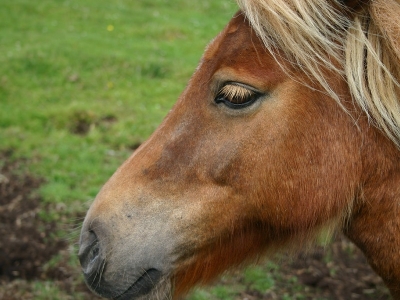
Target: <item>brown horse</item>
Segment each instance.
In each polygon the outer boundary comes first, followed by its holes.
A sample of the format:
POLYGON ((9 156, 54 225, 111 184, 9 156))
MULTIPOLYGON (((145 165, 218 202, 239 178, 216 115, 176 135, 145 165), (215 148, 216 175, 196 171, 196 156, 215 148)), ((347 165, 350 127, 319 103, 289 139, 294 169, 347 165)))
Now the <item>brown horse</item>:
POLYGON ((374 270, 381 276, 395 298, 400 300, 400 87, 400 0, 239 0, 241 11, 235 15, 224 30, 208 46, 197 70, 172 110, 157 130, 116 172, 101 190, 88 212, 82 229, 79 255, 86 281, 92 290, 103 297, 119 299, 177 299, 196 284, 208 282, 226 269, 285 247, 295 248, 314 238, 321 230, 338 229, 344 232, 365 254, 374 270))

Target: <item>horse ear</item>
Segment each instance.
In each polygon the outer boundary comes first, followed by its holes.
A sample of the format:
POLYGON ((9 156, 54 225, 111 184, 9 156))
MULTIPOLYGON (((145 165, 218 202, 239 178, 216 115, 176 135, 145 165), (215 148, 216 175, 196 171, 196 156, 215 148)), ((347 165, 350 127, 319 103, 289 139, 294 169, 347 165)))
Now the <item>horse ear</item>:
POLYGON ((400 26, 399 22, 400 14, 400 0, 372 0, 364 6, 354 11, 352 22, 348 30, 346 46, 346 74, 353 97, 359 105, 392 140, 400 148, 400 119, 399 115, 400 95, 399 83, 400 79, 400 26))
POLYGON ((371 17, 379 29, 383 36, 383 37, 387 42, 389 47, 397 57, 397 60, 400 61, 400 25, 399 21, 400 11, 400 1, 396 0, 375 0, 371 2, 370 13, 371 17))
POLYGON ((357 11, 363 7, 364 7, 371 1, 369 0, 340 0, 341 3, 348 8, 353 11, 357 11))
POLYGON ((391 49, 396 56, 400 62, 400 25, 399 21, 400 11, 400 0, 339 0, 344 5, 351 11, 356 13, 363 9, 369 12, 371 18, 374 23, 377 27, 381 34, 383 39, 387 41, 387 45, 389 49, 391 49))

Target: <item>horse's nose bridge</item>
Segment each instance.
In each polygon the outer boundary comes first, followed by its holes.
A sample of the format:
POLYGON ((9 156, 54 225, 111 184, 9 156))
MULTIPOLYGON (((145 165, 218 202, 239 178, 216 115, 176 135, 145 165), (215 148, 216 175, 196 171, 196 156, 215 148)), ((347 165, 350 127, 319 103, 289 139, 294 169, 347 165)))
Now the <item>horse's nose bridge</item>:
POLYGON ((150 157, 149 153, 144 159, 145 163, 131 161, 140 167, 140 173, 135 174, 138 178, 139 181, 146 181, 146 184, 151 183, 170 182, 172 181, 179 182, 183 179, 193 176, 199 170, 201 166, 199 162, 199 154, 201 150, 201 144, 202 142, 199 137, 193 134, 192 135, 188 134, 183 134, 178 137, 171 138, 170 140, 165 141, 159 153, 150 157))

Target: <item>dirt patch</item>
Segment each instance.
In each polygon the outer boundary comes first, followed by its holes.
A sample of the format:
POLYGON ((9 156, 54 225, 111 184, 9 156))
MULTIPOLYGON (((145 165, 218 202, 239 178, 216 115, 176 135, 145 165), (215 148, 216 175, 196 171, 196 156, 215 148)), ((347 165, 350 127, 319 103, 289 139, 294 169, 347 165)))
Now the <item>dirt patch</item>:
POLYGON ((66 246, 64 242, 60 241, 52 241, 51 246, 47 245, 51 239, 51 234, 55 224, 41 222, 38 217, 39 207, 39 199, 31 194, 43 181, 27 174, 20 176, 13 173, 13 170, 20 170, 25 161, 21 161, 6 164, 1 168, 0 173, 0 236, 2 237, 0 241, 0 279, 11 279, 20 278, 29 279, 36 278, 41 271, 41 266, 53 255, 66 246))
MULTIPOLYGON (((51 222, 45 222, 37 216, 43 207, 40 203, 40 199, 34 192, 43 181, 23 171, 26 160, 9 161, 11 153, 2 152, 0 157, 0 299, 35 299, 40 298, 40 293, 29 284, 29 280, 39 280, 45 282, 51 282, 50 286, 55 286, 66 295, 59 299, 100 299, 92 294, 85 286, 80 276, 78 268, 73 268, 68 262, 70 255, 69 245, 75 241, 61 239, 55 235, 58 225, 51 222), (56 263, 48 264, 55 255, 60 256, 56 263)), ((338 300, 357 299, 391 299, 381 280, 370 268, 361 252, 345 238, 339 236, 332 244, 325 248, 317 247, 307 254, 301 253, 292 259, 282 259, 276 272, 273 287, 264 294, 250 287, 244 292, 236 295, 231 299, 261 300, 270 299, 334 299, 338 300)), ((243 277, 240 273, 227 284, 243 283, 243 277)))
POLYGON ((10 160, 12 152, 0 152, 0 285, 0 299, 36 299, 35 294, 26 282, 33 280, 45 280, 58 281, 57 285, 62 289, 68 290, 75 289, 87 293, 86 286, 75 286, 71 277, 77 273, 67 263, 69 254, 67 241, 55 235, 59 225, 53 222, 46 222, 39 218, 39 211, 47 208, 40 205, 40 199, 34 192, 44 181, 24 171, 27 161, 22 159, 16 160, 10 160), (47 263, 57 254, 62 260, 51 266, 47 263))
POLYGON ((384 300, 391 299, 390 294, 380 277, 376 275, 368 264, 362 252, 343 235, 338 235, 327 247, 317 246, 308 251, 301 252, 294 256, 282 255, 273 263, 267 263, 251 268, 250 274, 239 270, 218 280, 215 287, 206 288, 213 295, 221 294, 218 289, 225 286, 233 287, 223 290, 222 294, 229 294, 229 297, 209 296, 213 299, 252 300, 350 300, 354 299, 363 300, 379 299, 384 300))
MULTIPOLYGON (((380 277, 376 275, 368 264, 362 252, 344 236, 338 235, 333 243, 326 247, 319 246, 314 248, 311 252, 298 254, 293 260, 289 259, 281 265, 280 271, 284 276, 277 286, 281 295, 286 293, 292 295, 301 293, 304 297, 299 299, 333 299, 337 300, 360 299, 391 299, 389 293, 380 277), (292 287, 297 286, 297 291, 290 288, 285 282, 290 281, 291 278, 297 278, 297 285, 292 285, 292 287), (304 287, 298 291, 299 283, 304 287)), ((272 294, 262 299, 279 299, 272 294)))
POLYGON ((69 124, 68 126, 71 133, 84 136, 84 135, 88 134, 91 129, 96 127, 100 127, 100 129, 105 130, 111 127, 118 119, 113 115, 104 115, 99 117, 94 113, 90 111, 80 110, 72 113, 69 119, 69 124))

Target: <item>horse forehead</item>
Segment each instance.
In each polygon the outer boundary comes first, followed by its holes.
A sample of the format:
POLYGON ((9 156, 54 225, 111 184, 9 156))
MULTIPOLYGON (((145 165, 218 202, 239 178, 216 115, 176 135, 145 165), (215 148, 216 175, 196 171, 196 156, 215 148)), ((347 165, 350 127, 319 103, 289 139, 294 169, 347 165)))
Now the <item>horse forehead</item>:
POLYGON ((231 48, 232 47, 246 43, 245 39, 249 39, 250 42, 249 36, 252 32, 250 25, 245 18, 243 13, 239 11, 233 17, 222 32, 210 42, 205 51, 204 56, 203 56, 205 60, 209 60, 215 57, 216 54, 220 51, 222 46, 228 41, 226 40, 234 38, 236 44, 230 44, 231 48))
POLYGON ((201 63, 198 68, 197 80, 209 82, 210 77, 217 82, 234 81, 245 82, 254 86, 271 89, 279 83, 287 79, 287 75, 280 66, 286 66, 285 62, 281 60, 277 63, 276 57, 266 49, 261 39, 258 37, 243 13, 239 11, 230 21, 225 28, 209 45, 205 51, 201 63))

